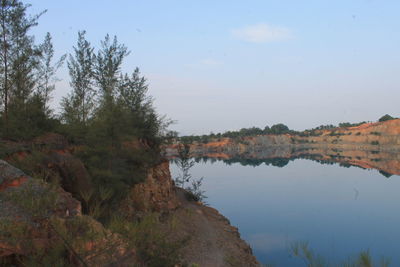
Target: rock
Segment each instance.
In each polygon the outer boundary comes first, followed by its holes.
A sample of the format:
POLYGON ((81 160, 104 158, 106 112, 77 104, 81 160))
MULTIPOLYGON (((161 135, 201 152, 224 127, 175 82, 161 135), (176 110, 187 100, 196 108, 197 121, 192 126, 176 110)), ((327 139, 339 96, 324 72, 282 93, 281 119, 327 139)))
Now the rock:
POLYGON ((190 239, 183 248, 180 248, 180 253, 183 257, 184 262, 190 264, 194 263, 203 266, 260 266, 253 254, 251 249, 247 243, 241 239, 237 228, 230 225, 229 221, 216 210, 197 202, 189 201, 185 198, 186 191, 180 188, 176 188, 170 174, 168 162, 164 162, 149 170, 146 180, 143 183, 135 185, 131 191, 129 201, 124 204, 125 215, 129 213, 131 217, 136 218, 155 212, 165 214, 162 217, 161 223, 176 225, 173 229, 171 241, 190 239))
POLYGON ((0 160, 0 208, 0 263, 10 265, 19 265, 21 260, 35 261, 39 264, 46 260, 54 260, 58 263, 63 260, 75 266, 131 266, 135 261, 135 251, 129 247, 123 238, 105 229, 101 224, 90 217, 82 215, 80 202, 75 199, 60 187, 51 186, 41 181, 28 176, 18 169, 4 161, 0 160))
POLYGON ((6 162, 2 160, 0 160, 0 192, 5 190, 10 187, 17 187, 21 185, 27 181, 30 177, 26 176, 23 172, 18 169, 13 167, 6 162))
POLYGON ((48 133, 34 139, 32 143, 33 144, 37 146, 45 147, 48 149, 57 150, 64 149, 68 146, 68 142, 66 138, 62 135, 54 133, 48 133))
POLYGON ((142 183, 136 184, 130 191, 129 197, 122 205, 122 207, 129 216, 134 217, 140 216, 145 213, 154 212, 167 213, 175 209, 180 205, 176 195, 176 191, 173 180, 172 180, 169 169, 169 163, 166 161, 150 169, 147 174, 146 180, 142 183))
POLYGON ((81 200, 81 196, 82 192, 88 192, 92 190, 91 178, 85 167, 81 161, 77 158, 72 155, 68 152, 60 151, 53 151, 48 153, 43 163, 45 168, 47 168, 57 174, 60 180, 60 184, 63 189, 68 192, 72 194, 77 199, 81 200))
POLYGON ((15 164, 24 166, 28 164, 29 173, 45 173, 49 178, 58 181, 64 190, 71 193, 73 197, 81 200, 81 193, 91 191, 92 187, 91 178, 82 162, 70 153, 76 148, 69 146, 66 138, 61 135, 53 133, 48 133, 33 140, 33 141, 24 143, 12 142, 7 142, 7 149, 12 152, 5 157, 6 160, 15 164))

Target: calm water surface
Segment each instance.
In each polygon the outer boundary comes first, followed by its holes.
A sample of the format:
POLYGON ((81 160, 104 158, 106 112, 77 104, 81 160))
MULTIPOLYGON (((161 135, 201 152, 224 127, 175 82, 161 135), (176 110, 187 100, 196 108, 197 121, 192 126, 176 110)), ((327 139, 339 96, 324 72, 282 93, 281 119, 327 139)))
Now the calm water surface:
MULTIPOLYGON (((217 209, 230 220, 232 225, 238 227, 242 237, 250 244, 258 260, 263 263, 276 264, 273 266, 305 266, 301 260, 291 256, 290 247, 297 242, 308 242, 310 248, 330 262, 340 262, 368 248, 375 260, 380 260, 381 256, 391 259, 391 266, 400 266, 400 176, 393 176, 388 179, 375 170, 364 170, 356 167, 346 168, 335 165, 323 165, 310 160, 298 159, 281 168, 272 166, 262 165, 255 167, 237 164, 227 165, 221 161, 196 164, 191 171, 193 177, 204 177, 203 186, 207 196, 206 203, 217 209)), ((173 178, 178 174, 177 166, 171 165, 173 178)))

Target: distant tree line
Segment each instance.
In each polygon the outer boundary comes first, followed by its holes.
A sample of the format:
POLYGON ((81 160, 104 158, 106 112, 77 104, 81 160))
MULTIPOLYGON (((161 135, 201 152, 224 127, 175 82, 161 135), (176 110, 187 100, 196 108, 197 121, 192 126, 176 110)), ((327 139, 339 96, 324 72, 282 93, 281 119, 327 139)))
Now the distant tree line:
POLYGON ((286 125, 281 123, 270 126, 272 127, 267 126, 263 129, 256 127, 247 128, 243 128, 237 131, 227 131, 223 133, 211 133, 207 135, 203 135, 195 136, 196 135, 189 136, 185 136, 179 137, 180 142, 187 143, 198 142, 202 143, 206 143, 216 139, 225 138, 227 137, 237 139, 248 136, 265 135, 273 134, 274 135, 280 134, 293 133, 294 131, 289 129, 286 125))
MULTIPOLYGON (((267 126, 263 129, 257 127, 243 128, 237 131, 227 131, 223 133, 213 133, 202 135, 196 135, 184 136, 178 137, 177 133, 170 138, 178 138, 180 142, 185 143, 194 143, 192 142, 207 143, 213 141, 219 140, 222 138, 227 138, 240 139, 244 137, 262 135, 270 135, 289 134, 296 135, 304 137, 311 136, 318 136, 323 134, 322 130, 333 130, 339 128, 344 128, 355 127, 367 123, 366 121, 356 123, 344 122, 335 125, 331 124, 325 125, 320 125, 320 126, 302 131, 297 131, 289 129, 286 125, 281 123, 270 126, 272 127, 267 126)), ((379 122, 397 119, 387 114, 379 118, 379 122)), ((332 135, 335 135, 334 131, 332 135)))

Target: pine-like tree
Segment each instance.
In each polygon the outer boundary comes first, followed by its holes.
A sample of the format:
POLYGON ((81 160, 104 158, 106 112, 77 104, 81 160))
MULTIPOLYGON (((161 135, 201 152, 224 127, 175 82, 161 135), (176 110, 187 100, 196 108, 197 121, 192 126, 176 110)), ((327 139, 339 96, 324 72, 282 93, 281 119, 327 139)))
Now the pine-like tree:
POLYGON ((81 30, 78 34, 78 39, 77 44, 74 48, 74 54, 69 54, 68 64, 68 68, 71 81, 70 84, 73 90, 68 96, 62 100, 63 114, 64 120, 68 123, 77 123, 82 125, 86 125, 88 120, 91 116, 95 105, 95 99, 94 99, 96 92, 94 88, 94 55, 92 46, 89 41, 86 40, 85 36, 86 32, 81 30))
POLYGON ((95 78, 100 94, 99 96, 100 104, 104 106, 112 105, 118 92, 117 91, 118 82, 121 74, 121 66, 125 57, 130 53, 125 45, 119 44, 115 36, 112 42, 109 35, 106 35, 105 39, 101 43, 101 48, 98 52, 95 58, 95 78))
POLYGON ((55 82, 59 80, 55 76, 59 68, 63 65, 66 55, 61 56, 59 60, 53 63, 54 53, 54 48, 52 42, 52 38, 49 32, 45 37, 44 42, 39 46, 40 52, 39 63, 38 65, 36 78, 37 86, 37 93, 42 99, 44 103, 43 110, 47 113, 49 109, 48 105, 51 98, 51 94, 55 89, 55 82))
POLYGON ((121 104, 128 108, 132 112, 138 114, 144 114, 148 112, 152 107, 152 98, 147 95, 148 89, 147 80, 142 76, 140 74, 139 68, 136 68, 130 77, 127 73, 126 75, 120 77, 120 83, 118 87, 121 104))
POLYGON ((124 109, 126 114, 127 122, 126 130, 128 130, 140 139, 145 139, 152 144, 156 144, 159 140, 157 140, 165 129, 171 122, 166 120, 158 115, 153 106, 153 101, 152 97, 148 95, 148 86, 147 81, 140 73, 139 69, 137 67, 130 76, 126 74, 120 77, 118 89, 118 106, 124 109))
POLYGON ((0 77, 3 118, 5 123, 4 128, 7 133, 12 128, 19 128, 23 122, 26 127, 32 122, 31 112, 28 106, 38 104, 39 99, 32 99, 36 83, 35 74, 38 64, 40 55, 40 51, 34 43, 34 37, 28 33, 36 25, 39 18, 44 12, 34 16, 28 16, 26 13, 30 5, 26 5, 17 0, 0 0, 0 77))

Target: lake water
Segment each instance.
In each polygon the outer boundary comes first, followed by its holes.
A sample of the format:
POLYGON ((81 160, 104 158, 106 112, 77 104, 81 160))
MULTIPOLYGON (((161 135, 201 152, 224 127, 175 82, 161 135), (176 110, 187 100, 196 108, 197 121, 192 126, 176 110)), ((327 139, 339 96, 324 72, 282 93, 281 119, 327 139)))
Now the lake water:
MULTIPOLYGON (((227 165, 222 161, 197 163, 191 170, 192 177, 204 177, 203 188, 206 192, 206 203, 217 209, 230 220, 231 224, 239 228, 242 238, 250 244, 257 259, 262 263, 274 264, 274 266, 306 266, 302 260, 291 255, 291 246, 297 242, 307 242, 310 248, 329 262, 338 263, 365 250, 369 250, 374 259, 380 260, 382 255, 391 260, 391 266, 400 266, 400 177, 395 175, 387 178, 375 170, 367 170, 355 167, 347 168, 336 165, 324 165, 314 161, 303 159, 297 159, 282 167, 268 166, 264 164, 257 166, 243 166, 238 163, 227 165)), ((178 168, 171 164, 172 177, 178 176, 178 168)))

